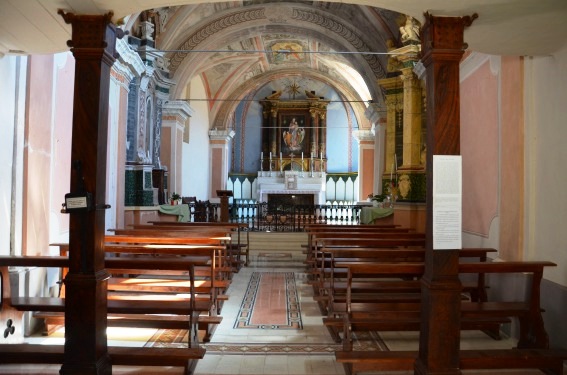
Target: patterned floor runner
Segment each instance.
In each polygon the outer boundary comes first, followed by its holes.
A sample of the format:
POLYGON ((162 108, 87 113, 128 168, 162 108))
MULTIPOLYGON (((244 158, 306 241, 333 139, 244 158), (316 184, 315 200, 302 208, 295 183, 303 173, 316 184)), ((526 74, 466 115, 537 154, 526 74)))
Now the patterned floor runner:
MULTIPOLYGON (((255 344, 251 343, 223 343, 214 342, 202 344, 209 354, 231 354, 235 355, 252 354, 333 354, 342 348, 342 344, 293 344, 259 343, 255 344)), ((148 347, 177 347, 182 348, 187 346, 187 331, 183 330, 173 330, 166 329, 160 330, 150 339, 146 345, 148 347)), ((354 340, 353 345, 355 350, 360 351, 388 351, 387 346, 378 333, 374 332, 366 332, 358 334, 353 332, 354 340)))
POLYGON ((300 307, 298 294, 295 280, 295 276, 293 272, 253 272, 249 283, 233 328, 276 329, 302 329, 302 324, 300 307))
MULTIPOLYGON (((246 291, 233 327, 235 329, 247 328, 252 329, 278 330, 287 329, 303 329, 299 295, 296 285, 296 279, 293 272, 253 272, 246 291)), ((236 355, 251 354, 327 354, 331 355, 342 348, 342 344, 328 343, 295 343, 291 344, 277 343, 250 343, 216 342, 202 344, 210 354, 232 354, 236 355)), ((160 347, 187 347, 187 330, 158 330, 145 346, 160 347)), ((378 333, 374 332, 353 333, 353 345, 356 350, 367 351, 388 350, 387 346, 378 333)), ((326 329, 321 323, 321 330, 326 329)))

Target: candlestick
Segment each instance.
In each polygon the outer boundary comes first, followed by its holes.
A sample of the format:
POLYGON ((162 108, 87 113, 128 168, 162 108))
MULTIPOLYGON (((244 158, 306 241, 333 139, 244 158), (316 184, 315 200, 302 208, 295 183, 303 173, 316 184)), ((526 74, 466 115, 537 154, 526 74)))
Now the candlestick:
POLYGON ((395 153, 394 157, 394 161, 395 169, 394 169, 397 173, 397 156, 395 153))

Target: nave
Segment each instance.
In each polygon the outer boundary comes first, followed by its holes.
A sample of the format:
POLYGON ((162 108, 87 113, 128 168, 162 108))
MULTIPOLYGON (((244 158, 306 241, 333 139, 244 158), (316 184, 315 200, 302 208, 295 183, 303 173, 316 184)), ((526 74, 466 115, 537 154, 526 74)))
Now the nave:
MULTIPOLYGON (((207 353, 197 364, 195 375, 213 375, 220 374, 231 375, 248 374, 293 375, 345 375, 342 365, 335 362, 334 351, 341 347, 335 343, 322 323, 322 315, 313 297, 312 287, 308 284, 301 250, 290 251, 280 250, 275 243, 271 249, 256 249, 251 252, 250 264, 235 274, 228 292, 229 298, 222 308, 223 322, 217 327, 210 343, 206 343, 207 353), (234 328, 242 316, 243 301, 250 292, 251 278, 259 274, 268 275, 293 273, 300 313, 300 329, 294 327, 234 328)), ((109 345, 170 346, 183 347, 184 332, 144 329, 126 329, 108 328, 109 345)), ((368 350, 414 350, 418 348, 417 333, 409 332, 384 332, 358 338, 357 344, 368 350)), ((275 297, 286 293, 286 288, 265 293, 255 293, 254 309, 260 319, 274 319, 281 308, 281 300, 275 297)), ((463 332, 462 349, 510 348, 514 346, 514 341, 505 339, 496 342, 482 332, 463 332)), ((0 367, 0 374, 58 374, 60 365, 5 365, 0 367)), ((135 374, 183 374, 183 369, 174 367, 151 367, 113 366, 113 373, 118 375, 135 374)), ((474 371, 462 371, 467 375, 484 374, 532 375, 543 374, 539 371, 523 370, 494 370, 474 371)), ((59 331, 48 337, 36 336, 29 338, 29 342, 63 343, 63 333, 59 331)), ((414 372, 382 372, 381 375, 408 375, 414 372)), ((269 283, 262 280, 258 283, 263 286, 269 283)))

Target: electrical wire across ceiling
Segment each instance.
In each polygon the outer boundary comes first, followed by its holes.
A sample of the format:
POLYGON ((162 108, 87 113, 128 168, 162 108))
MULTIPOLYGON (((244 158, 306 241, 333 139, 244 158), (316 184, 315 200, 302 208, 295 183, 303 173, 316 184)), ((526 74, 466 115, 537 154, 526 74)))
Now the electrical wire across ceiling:
POLYGON ((180 50, 176 49, 172 50, 167 50, 153 49, 149 51, 145 49, 139 49, 138 52, 151 52, 174 53, 262 53, 271 54, 275 53, 296 54, 326 54, 349 55, 387 55, 391 56, 398 55, 412 55, 411 53, 387 52, 359 51, 304 51, 282 50, 180 50))

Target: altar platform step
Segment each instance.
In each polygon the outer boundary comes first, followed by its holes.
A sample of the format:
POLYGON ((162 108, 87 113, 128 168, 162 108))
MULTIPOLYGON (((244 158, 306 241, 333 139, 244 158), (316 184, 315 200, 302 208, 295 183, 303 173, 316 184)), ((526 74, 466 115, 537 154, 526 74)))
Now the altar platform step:
POLYGON ((249 242, 250 250, 250 257, 252 260, 265 261, 276 261, 280 259, 289 262, 291 261, 301 263, 305 260, 305 255, 302 251, 302 245, 307 244, 307 234, 303 232, 250 232, 249 242))

